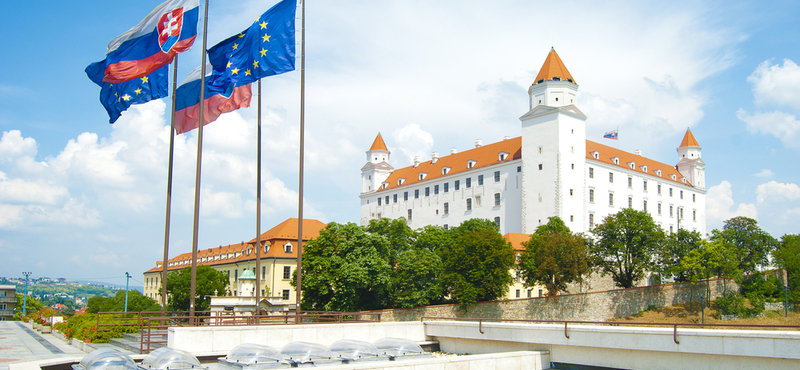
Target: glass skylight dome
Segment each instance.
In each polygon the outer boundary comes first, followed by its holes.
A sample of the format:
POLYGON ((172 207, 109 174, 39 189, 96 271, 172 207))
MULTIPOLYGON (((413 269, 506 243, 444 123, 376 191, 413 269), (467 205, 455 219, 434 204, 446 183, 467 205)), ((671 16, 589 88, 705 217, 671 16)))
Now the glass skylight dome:
POLYGON ((379 358, 379 354, 378 350, 375 346, 368 342, 356 340, 343 339, 335 342, 329 346, 329 348, 335 358, 339 358, 347 362, 354 361, 360 361, 375 360, 379 358))
POLYGON ((410 340, 398 338, 383 338, 374 342, 375 347, 377 348, 380 355, 384 355, 390 358, 391 360, 400 359, 416 358, 430 356, 430 354, 425 352, 416 342, 410 340))
POLYGON ((288 364, 278 351, 269 346, 265 345, 246 343, 238 346, 231 350, 225 358, 220 358, 219 363, 226 366, 235 368, 258 369, 265 368, 284 367, 288 364))
POLYGON ((150 354, 142 363, 141 368, 148 369, 170 370, 187 369, 207 369, 201 365, 197 358, 188 352, 176 349, 164 349, 163 351, 157 350, 150 354))
POLYGON ((341 363, 341 361, 335 358, 332 353, 327 347, 320 344, 298 341, 287 344, 283 347, 280 352, 284 359, 294 365, 303 364, 313 364, 315 365, 341 363))
POLYGON ((74 369, 97 370, 137 370, 137 367, 133 360, 127 355, 114 349, 105 348, 91 352, 83 358, 79 364, 73 366, 74 369))

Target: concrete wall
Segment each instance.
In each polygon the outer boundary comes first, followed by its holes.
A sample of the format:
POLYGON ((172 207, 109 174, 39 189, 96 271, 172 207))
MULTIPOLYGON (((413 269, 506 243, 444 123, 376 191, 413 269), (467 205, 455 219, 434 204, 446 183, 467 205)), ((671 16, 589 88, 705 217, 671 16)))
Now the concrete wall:
POLYGON ((168 347, 185 350, 196 354, 201 353, 225 353, 240 344, 247 343, 256 343, 267 344, 278 349, 294 341, 303 341, 329 345, 340 339, 355 339, 373 342, 379 339, 390 337, 407 339, 417 341, 427 341, 424 326, 419 322, 410 322, 406 323, 373 323, 339 324, 291 325, 242 326, 169 327, 168 340, 168 347))
POLYGON ((549 368, 548 352, 540 352, 527 351, 465 356, 442 357, 430 359, 374 362, 370 362, 358 364, 338 365, 315 367, 320 370, 358 370, 362 369, 379 370, 389 369, 412 370, 467 370, 471 369, 488 370, 540 370, 549 368))
POLYGON ((678 329, 678 345, 673 341, 673 328, 622 327, 570 325, 565 336, 564 325, 544 324, 483 323, 481 327, 476 322, 425 322, 426 335, 439 341, 442 351, 474 354, 514 351, 549 351, 551 362, 623 368, 646 369, 800 369, 800 332, 692 329, 678 329))
MULTIPOLYGON (((465 309, 458 304, 430 306, 408 309, 394 309, 381 311, 381 320, 385 322, 416 321, 425 316, 462 318, 493 318, 516 319, 551 320, 603 321, 613 318, 626 317, 654 306, 659 307, 699 300, 700 295, 705 293, 705 282, 696 284, 678 283, 576 294, 561 295, 551 298, 529 298, 482 302, 470 305, 465 309)), ((737 285, 731 281, 726 282, 721 279, 712 279, 710 283, 711 287, 711 300, 721 296, 726 286, 728 291, 738 289, 737 285)))

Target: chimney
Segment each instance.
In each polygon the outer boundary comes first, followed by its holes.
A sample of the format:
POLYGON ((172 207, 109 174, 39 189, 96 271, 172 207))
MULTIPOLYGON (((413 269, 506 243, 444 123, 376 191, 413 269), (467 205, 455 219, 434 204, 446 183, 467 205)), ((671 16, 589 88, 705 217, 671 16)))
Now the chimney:
POLYGON ((457 148, 453 147, 450 150, 450 154, 452 155, 457 153, 457 151, 458 153, 457 148))
POLYGON ((439 153, 437 152, 432 152, 432 164, 436 163, 438 161, 439 157, 439 153))
POLYGON ((413 160, 414 164, 413 168, 417 168, 420 163, 420 157, 418 156, 414 156, 413 160))
POLYGON ((642 156, 642 154, 641 150, 637 149, 634 154, 638 156, 642 156))
POLYGON ((510 139, 510 136, 504 136, 503 140, 505 141, 510 139))
POLYGON ((482 146, 482 140, 480 139, 476 139, 475 142, 475 147, 478 148, 482 146))

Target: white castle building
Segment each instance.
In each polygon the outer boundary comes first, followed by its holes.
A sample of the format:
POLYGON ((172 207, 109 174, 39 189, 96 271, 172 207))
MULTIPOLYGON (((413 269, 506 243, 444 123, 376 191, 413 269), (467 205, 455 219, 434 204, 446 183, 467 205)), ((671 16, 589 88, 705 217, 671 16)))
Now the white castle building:
POLYGON ((477 140, 473 149, 459 152, 454 148, 445 157, 433 152, 431 160, 422 163, 417 157, 412 166, 396 169, 389 164, 390 153, 379 133, 367 153, 367 164, 362 168, 361 225, 372 219, 405 217, 412 229, 428 225, 457 226, 465 220, 476 218, 495 220, 502 233, 532 233, 551 216, 559 216, 574 232, 586 232, 608 215, 627 207, 648 211, 664 231, 675 231, 679 228, 698 231, 705 236, 705 177, 700 145, 688 129, 679 147, 677 165, 670 165, 644 157, 638 152, 630 153, 586 139, 586 117, 578 107, 578 86, 556 52, 552 48, 529 91, 530 110, 521 117, 522 136, 486 145, 477 140))

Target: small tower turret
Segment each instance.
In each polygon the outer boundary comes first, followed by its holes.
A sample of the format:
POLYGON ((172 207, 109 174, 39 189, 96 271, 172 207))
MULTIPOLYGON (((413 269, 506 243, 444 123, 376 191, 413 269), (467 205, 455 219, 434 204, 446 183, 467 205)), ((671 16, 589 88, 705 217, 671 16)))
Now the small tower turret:
POLYGON ((681 143, 677 150, 679 154, 679 160, 677 168, 682 175, 695 187, 699 189, 705 189, 705 183, 704 168, 705 164, 701 158, 701 151, 702 149, 689 128, 687 130, 681 143))
POLYGON ((529 89, 530 103, 530 110, 540 105, 555 107, 559 107, 577 104, 578 85, 552 46, 551 49, 535 80, 529 89))
POLYGON ((390 153, 380 133, 378 133, 370 148, 366 153, 367 157, 367 162, 362 168, 362 194, 376 191, 389 176, 394 168, 388 164, 390 153))

